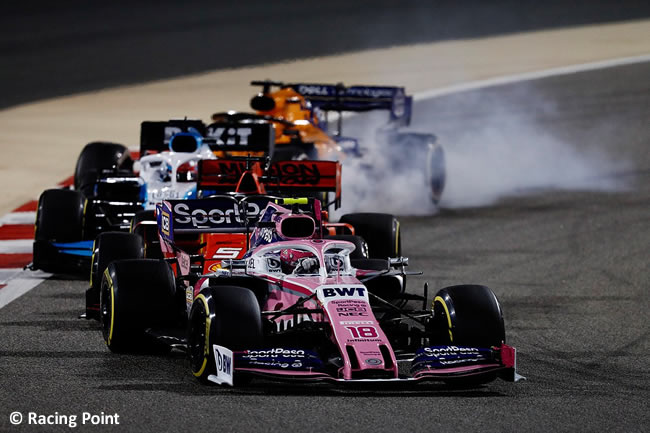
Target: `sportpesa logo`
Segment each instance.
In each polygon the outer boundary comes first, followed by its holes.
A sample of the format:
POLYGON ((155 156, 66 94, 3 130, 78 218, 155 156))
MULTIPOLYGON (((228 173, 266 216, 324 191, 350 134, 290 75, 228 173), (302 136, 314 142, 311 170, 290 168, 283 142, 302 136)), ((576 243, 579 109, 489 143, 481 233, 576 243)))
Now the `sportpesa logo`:
POLYGON ((425 347, 424 352, 428 355, 432 355, 436 357, 454 356, 471 355, 478 355, 479 353, 478 348, 471 347, 455 346, 439 346, 437 347, 425 347))
MULTIPOLYGON (((203 228, 215 225, 222 225, 238 223, 243 224, 245 219, 241 216, 238 204, 234 203, 232 208, 222 209, 216 208, 207 210, 201 208, 190 210, 190 206, 185 203, 177 203, 174 207, 174 223, 179 225, 184 224, 191 224, 196 228, 203 228)), ((260 213, 260 207, 255 203, 247 203, 247 216, 254 217, 260 213)))

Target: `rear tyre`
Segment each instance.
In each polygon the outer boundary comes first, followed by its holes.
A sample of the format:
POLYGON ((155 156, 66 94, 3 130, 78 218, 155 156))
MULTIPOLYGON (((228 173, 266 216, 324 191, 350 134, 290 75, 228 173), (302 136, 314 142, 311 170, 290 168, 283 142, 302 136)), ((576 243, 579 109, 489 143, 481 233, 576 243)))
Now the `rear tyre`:
POLYGON ((432 202, 437 205, 440 201, 443 193, 446 181, 446 167, 445 154, 443 149, 440 145, 433 143, 427 149, 427 174, 426 178, 430 188, 432 202))
POLYGON ((84 196, 88 197, 93 195, 93 189, 99 175, 105 170, 132 169, 132 162, 128 149, 123 145, 115 143, 105 142, 91 142, 84 147, 77 160, 74 177, 74 185, 76 190, 80 191, 84 196))
POLYGON ((437 138, 434 134, 418 133, 396 133, 393 135, 389 135, 389 140, 393 143, 399 144, 402 149, 409 149, 398 156, 391 162, 403 171, 415 169, 425 174, 424 180, 431 199, 434 204, 438 204, 440 200, 445 186, 446 178, 446 170, 445 155, 442 146, 437 142, 437 138))
POLYGON ((50 189, 43 192, 40 197, 37 211, 35 227, 35 239, 62 242, 73 242, 82 240, 83 234, 84 209, 86 201, 84 197, 76 191, 61 189, 50 189))
POLYGON ((341 240, 350 242, 355 245, 355 249, 350 255, 350 259, 366 259, 369 257, 368 252, 368 244, 362 237, 354 235, 330 235, 325 238, 332 240, 341 240))
POLYGON ((164 261, 144 259, 117 260, 109 264, 104 273, 100 288, 100 320, 103 337, 109 349, 114 352, 137 352, 146 351, 156 348, 156 344, 147 339, 144 331, 148 328, 164 327, 176 320, 175 295, 175 282, 174 275, 169 265, 164 261))
POLYGON ((385 259, 391 257, 398 257, 402 255, 401 248, 400 223, 394 215, 379 213, 355 213, 342 215, 339 222, 351 224, 355 230, 355 235, 361 236, 368 243, 368 254, 370 258, 385 259))
POLYGON ((192 373, 202 382, 207 382, 208 376, 216 372, 215 361, 212 348, 214 344, 220 345, 234 351, 259 347, 262 341, 262 327, 260 307, 256 298, 252 291, 246 288, 235 286, 206 287, 194 300, 190 313, 188 324, 188 348, 192 373))
POLYGON ((61 270, 57 261, 58 251, 49 244, 53 242, 75 242, 83 240, 84 224, 84 219, 86 200, 79 192, 61 189, 51 189, 43 192, 39 199, 35 224, 35 240, 33 248, 33 265, 35 269, 41 269, 47 272, 56 272, 61 270))
POLYGON ((90 286, 86 293, 86 317, 99 320, 99 309, 101 281, 105 270, 110 263, 116 260, 125 259, 140 259, 144 257, 144 250, 142 238, 136 235, 130 233, 116 232, 106 232, 98 235, 94 242, 91 263, 90 286))
MULTIPOLYGON (((505 329, 502 311, 499 303, 494 293, 488 287, 480 285, 459 285, 441 289, 434 298, 433 305, 433 324, 429 342, 433 345, 450 345, 482 347, 487 348, 505 343, 505 329)), ((473 386, 492 381, 497 377, 496 373, 490 373, 483 375, 449 380, 448 383, 455 386, 473 386)))

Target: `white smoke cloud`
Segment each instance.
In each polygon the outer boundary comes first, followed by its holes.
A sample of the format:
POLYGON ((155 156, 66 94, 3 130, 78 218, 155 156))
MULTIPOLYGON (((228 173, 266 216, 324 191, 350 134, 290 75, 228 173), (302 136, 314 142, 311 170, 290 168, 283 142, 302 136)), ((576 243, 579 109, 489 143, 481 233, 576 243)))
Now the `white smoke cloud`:
MULTIPOLYGON (((556 99, 547 99, 532 86, 521 86, 507 92, 491 92, 487 95, 475 92, 438 98, 430 101, 419 101, 414 110, 413 129, 438 135, 446 154, 447 180, 440 207, 447 208, 487 206, 507 197, 533 194, 549 190, 617 191, 631 186, 616 175, 630 168, 632 164, 622 155, 617 155, 615 143, 609 141, 616 136, 616 125, 608 122, 598 110, 583 116, 581 106, 564 107, 556 99)), ((346 125, 353 125, 353 131, 367 150, 361 160, 347 159, 343 169, 343 208, 339 213, 366 211, 384 212, 406 215, 433 214, 438 208, 429 201, 429 192, 424 179, 423 161, 415 155, 408 166, 394 164, 397 155, 408 154, 409 148, 381 148, 375 139, 374 131, 385 124, 385 116, 374 115, 346 119, 346 125)))

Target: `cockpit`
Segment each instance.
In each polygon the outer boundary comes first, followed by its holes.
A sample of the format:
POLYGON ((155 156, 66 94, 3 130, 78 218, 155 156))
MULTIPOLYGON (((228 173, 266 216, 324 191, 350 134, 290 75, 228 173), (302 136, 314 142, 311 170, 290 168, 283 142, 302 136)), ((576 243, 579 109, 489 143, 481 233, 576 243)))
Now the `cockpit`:
POLYGON ((341 242, 329 242, 321 250, 314 248, 309 244, 297 244, 279 243, 271 245, 249 258, 248 267, 253 269, 257 272, 277 274, 285 276, 333 276, 352 275, 352 269, 349 258, 350 252, 354 249, 354 245, 341 242))

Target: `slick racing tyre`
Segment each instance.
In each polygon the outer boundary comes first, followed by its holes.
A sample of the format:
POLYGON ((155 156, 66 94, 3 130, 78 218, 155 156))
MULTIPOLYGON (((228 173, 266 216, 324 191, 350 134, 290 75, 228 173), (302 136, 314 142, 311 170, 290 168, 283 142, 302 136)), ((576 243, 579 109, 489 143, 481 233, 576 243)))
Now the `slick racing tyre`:
POLYGON ((498 346, 505 342, 505 333, 504 322, 501 307, 494 293, 488 287, 480 285, 459 285, 444 288, 439 291, 434 298, 433 305, 434 320, 436 325, 436 333, 434 337, 438 344, 449 344, 485 347, 498 346))
POLYGON ((432 202, 437 205, 441 199, 446 180, 446 164, 444 151, 442 147, 437 141, 437 137, 432 134, 420 133, 402 133, 399 132, 387 135, 390 142, 398 144, 400 149, 404 150, 400 155, 396 155, 392 162, 397 167, 404 171, 415 169, 422 172, 425 176, 424 180, 432 202))
POLYGON ((246 288, 235 286, 218 286, 204 288, 193 302, 188 322, 188 348, 192 373, 202 382, 206 382, 209 375, 216 373, 215 360, 212 346, 216 344, 234 351, 255 348, 259 347, 262 341, 262 327, 260 307, 256 298, 252 291, 246 288))
POLYGON ((429 184, 432 202, 437 205, 440 202, 445 185, 446 179, 446 169, 445 154, 443 148, 437 144, 430 144, 426 150, 427 154, 427 170, 426 178, 429 184))
POLYGON ((136 213, 131 222, 131 232, 139 236, 143 239, 144 247, 144 258, 162 259, 163 257, 158 236, 158 228, 153 210, 144 210, 136 213))
POLYGON ((77 160, 74 176, 74 186, 77 191, 81 191, 84 196, 88 197, 93 195, 93 189, 99 175, 105 170, 132 169, 132 162, 129 151, 124 145, 107 142, 91 142, 84 147, 77 160))
POLYGON ((386 259, 390 257, 400 257, 402 253, 401 250, 400 227, 399 222, 395 216, 389 214, 377 213, 354 213, 344 215, 340 218, 340 222, 350 224, 354 227, 356 236, 360 236, 367 242, 368 248, 368 254, 370 258, 386 259))
POLYGON ((43 192, 39 199, 35 223, 35 239, 33 253, 33 265, 35 269, 41 269, 47 272, 55 272, 59 271, 57 264, 58 251, 49 244, 53 242, 75 242, 83 240, 84 224, 84 217, 86 200, 79 192, 61 189, 50 189, 43 192))
MULTIPOLYGON (((434 296, 433 307, 433 320, 430 338, 430 345, 451 345, 480 347, 487 348, 505 343, 505 327, 501 307, 494 293, 488 287, 480 285, 460 285, 443 288, 434 296)), ((449 384, 460 386, 472 386, 493 381, 496 377, 496 372, 485 375, 449 380, 449 384)))
POLYGON ((368 244, 362 237, 354 235, 330 235, 325 237, 328 239, 335 240, 341 240, 350 242, 355 245, 355 249, 350 255, 350 259, 365 259, 369 258, 368 251, 368 244))
POLYGON ((94 242, 91 263, 90 286, 86 293, 86 317, 99 320, 99 313, 100 291, 102 277, 108 264, 116 260, 125 259, 139 259, 144 257, 144 249, 141 237, 130 233, 118 232, 106 232, 98 235, 94 242))
POLYGON ((75 191, 60 189, 50 189, 43 192, 39 199, 35 227, 35 240, 47 240, 61 242, 73 242, 82 240, 83 234, 84 209, 86 201, 82 195, 75 191))
POLYGON ((155 344, 146 339, 145 330, 149 328, 164 327, 175 321, 177 314, 175 303, 175 278, 170 266, 165 261, 146 259, 116 260, 108 265, 101 280, 100 293, 100 320, 103 337, 109 349, 114 352, 139 352, 157 348, 155 344))

